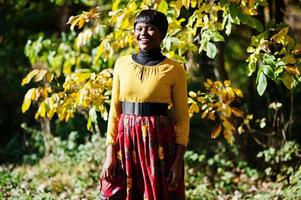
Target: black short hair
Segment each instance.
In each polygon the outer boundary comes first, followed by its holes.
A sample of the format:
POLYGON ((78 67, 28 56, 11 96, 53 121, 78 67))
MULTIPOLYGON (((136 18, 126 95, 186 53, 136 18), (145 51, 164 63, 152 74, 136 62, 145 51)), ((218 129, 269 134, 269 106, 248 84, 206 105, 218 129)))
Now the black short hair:
POLYGON ((162 32, 163 38, 165 37, 168 29, 168 23, 166 15, 161 12, 155 10, 147 9, 149 10, 144 10, 139 13, 136 18, 134 24, 134 29, 138 23, 144 23, 153 25, 159 28, 160 31, 162 32))

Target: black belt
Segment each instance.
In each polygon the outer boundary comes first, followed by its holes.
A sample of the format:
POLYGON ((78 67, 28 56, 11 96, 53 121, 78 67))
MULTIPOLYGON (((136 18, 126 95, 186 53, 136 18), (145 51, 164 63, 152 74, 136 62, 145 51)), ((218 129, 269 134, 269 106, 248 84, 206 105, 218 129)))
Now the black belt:
POLYGON ((140 115, 152 116, 153 115, 162 115, 166 116, 167 114, 168 104, 164 103, 151 103, 141 102, 143 103, 137 102, 129 102, 123 101, 122 104, 122 112, 123 114, 140 115))

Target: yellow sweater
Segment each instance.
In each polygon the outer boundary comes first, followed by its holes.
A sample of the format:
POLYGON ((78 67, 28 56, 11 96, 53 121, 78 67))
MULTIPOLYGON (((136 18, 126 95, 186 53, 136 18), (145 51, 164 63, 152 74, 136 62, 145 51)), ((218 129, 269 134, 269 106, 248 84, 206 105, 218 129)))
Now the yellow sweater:
POLYGON ((147 66, 141 65, 135 62, 130 55, 128 56, 123 56, 116 61, 114 70, 112 94, 111 105, 109 115, 106 145, 116 143, 116 137, 118 129, 118 120, 122 110, 121 107, 121 101, 136 102, 142 102, 165 103, 172 104, 174 112, 172 117, 175 125, 176 143, 181 144, 186 146, 188 142, 189 126, 189 118, 187 100, 187 86, 184 67, 180 64, 167 58, 160 63, 154 66, 147 66))

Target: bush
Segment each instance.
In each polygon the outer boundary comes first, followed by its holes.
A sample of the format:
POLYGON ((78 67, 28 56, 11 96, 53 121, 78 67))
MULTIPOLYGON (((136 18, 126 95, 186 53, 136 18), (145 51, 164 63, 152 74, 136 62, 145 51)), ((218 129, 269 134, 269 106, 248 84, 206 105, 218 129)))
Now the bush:
POLYGON ((54 138, 54 143, 52 152, 49 156, 42 159, 34 166, 27 165, 19 166, 14 169, 12 174, 7 174, 8 168, 3 168, 0 179, 1 181, 1 187, 5 188, 4 194, 10 196, 11 199, 64 199, 96 199, 98 192, 98 187, 97 189, 99 175, 105 151, 105 140, 96 134, 92 135, 90 140, 84 144, 78 145, 75 141, 78 136, 78 132, 71 132, 68 140, 62 140, 58 138, 54 138))

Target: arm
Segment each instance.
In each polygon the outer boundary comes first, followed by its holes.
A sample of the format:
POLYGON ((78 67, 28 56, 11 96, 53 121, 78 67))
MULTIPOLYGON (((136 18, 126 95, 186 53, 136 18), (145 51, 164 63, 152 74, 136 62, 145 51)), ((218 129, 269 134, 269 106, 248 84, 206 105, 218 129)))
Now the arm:
POLYGON ((168 179, 169 184, 168 186, 168 190, 171 191, 175 190, 178 186, 178 183, 181 176, 183 164, 183 159, 186 148, 184 145, 177 144, 176 149, 176 157, 171 167, 169 172, 168 179))
POLYGON ((113 78, 112 93, 110 110, 109 115, 108 126, 106 142, 107 147, 106 152, 106 156, 101 176, 102 176, 107 179, 110 180, 115 176, 116 160, 116 156, 114 144, 115 144, 118 130, 118 126, 119 116, 121 112, 121 104, 119 100, 119 89, 120 87, 118 69, 118 60, 115 65, 113 78))
POLYGON ((189 117, 187 99, 187 83, 186 81, 184 67, 178 66, 175 76, 176 80, 172 88, 172 101, 174 109, 174 121, 175 125, 176 143, 176 156, 170 170, 168 179, 169 183, 168 189, 171 191, 176 189, 178 185, 179 180, 181 176, 183 164, 183 159, 186 148, 188 142, 189 128, 189 117))
POLYGON ((119 100, 120 85, 119 76, 119 69, 118 71, 119 63, 117 59, 114 69, 113 79, 112 88, 112 92, 110 109, 109 114, 108 124, 107 133, 106 144, 107 146, 113 144, 115 144, 118 130, 118 127, 119 117, 121 113, 121 104, 119 100))

